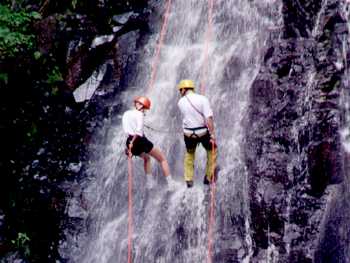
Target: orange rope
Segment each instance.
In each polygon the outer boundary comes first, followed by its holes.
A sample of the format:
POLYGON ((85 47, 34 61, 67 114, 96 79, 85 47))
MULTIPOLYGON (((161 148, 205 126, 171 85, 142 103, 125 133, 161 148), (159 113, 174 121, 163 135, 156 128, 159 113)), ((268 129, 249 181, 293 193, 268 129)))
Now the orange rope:
POLYGON ((157 70, 158 65, 160 57, 160 52, 163 45, 164 39, 164 37, 166 33, 168 22, 171 4, 171 0, 168 0, 167 3, 162 26, 160 34, 159 40, 156 51, 153 61, 152 66, 151 76, 148 87, 147 92, 153 87, 155 81, 157 70))
POLYGON ((132 261, 132 242, 133 226, 133 222, 132 205, 133 207, 132 185, 133 171, 132 158, 131 151, 129 151, 128 160, 128 263, 131 263, 132 261))
MULTIPOLYGON (((214 161, 211 173, 210 194, 209 220, 208 225, 208 253, 207 262, 210 263, 212 262, 213 252, 213 231, 215 220, 215 204, 216 182, 215 174, 216 162, 214 158, 216 155, 216 149, 215 144, 216 143, 212 142, 212 157, 214 161)), ((212 29, 213 19, 212 19, 214 0, 208 0, 208 26, 206 34, 206 40, 204 52, 204 60, 203 64, 200 90, 203 95, 205 91, 205 86, 207 82, 208 71, 209 57, 209 44, 212 38, 212 29)))
MULTIPOLYGON (((213 248, 213 238, 212 236, 213 232, 213 228, 215 221, 215 213, 214 215, 215 207, 215 203, 216 183, 216 176, 215 174, 216 162, 214 162, 211 173, 212 174, 210 188, 211 188, 210 195, 210 203, 209 214, 208 235, 208 257, 207 262, 211 263, 212 262, 213 248)), ((216 144, 212 143, 212 151, 213 159, 216 154, 216 150, 215 145, 216 144)))

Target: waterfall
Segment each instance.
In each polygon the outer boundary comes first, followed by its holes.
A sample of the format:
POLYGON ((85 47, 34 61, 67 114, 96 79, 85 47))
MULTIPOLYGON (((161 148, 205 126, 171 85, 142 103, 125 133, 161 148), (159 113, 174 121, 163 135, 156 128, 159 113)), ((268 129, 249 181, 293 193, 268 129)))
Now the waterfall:
MULTIPOLYGON (((156 162, 152 161, 155 183, 149 187, 141 159, 134 158, 133 249, 133 262, 176 262, 192 263, 205 262, 207 257, 208 221, 210 189, 202 183, 206 159, 205 152, 201 147, 197 148, 194 187, 188 190, 183 180, 183 159, 185 148, 181 132, 181 117, 177 105, 179 95, 175 87, 179 80, 183 78, 193 79, 199 88, 201 81, 201 72, 205 57, 206 32, 208 24, 208 1, 188 0, 172 1, 167 31, 161 51, 154 87, 146 94, 152 100, 152 108, 146 116, 146 123, 161 132, 146 130, 146 135, 156 146, 161 148, 167 157, 174 177, 179 184, 169 187, 166 183, 156 162)), ((241 123, 245 116, 249 89, 258 71, 270 29, 278 26, 280 14, 280 1, 274 0, 251 1, 247 0, 214 0, 212 38, 209 44, 208 57, 208 73, 206 77, 205 93, 213 107, 219 153, 218 162, 220 169, 217 185, 213 251, 213 262, 248 262, 251 255, 251 241, 249 233, 249 211, 247 197, 247 178, 245 166, 242 160, 241 146, 244 136, 241 123)), ((117 117, 118 121, 106 130, 104 141, 91 146, 99 153, 92 156, 87 165, 88 178, 84 183, 84 199, 88 201, 86 229, 76 237, 78 246, 70 249, 70 262, 93 263, 106 263, 127 262, 127 225, 128 199, 127 160, 124 152, 125 138, 121 126, 122 111, 117 117)), ((133 97, 145 93, 150 76, 150 70, 161 24, 158 31, 154 33, 139 52, 143 54, 137 66, 137 73, 129 84, 133 84, 117 95, 122 101, 124 110, 131 106, 133 97)), ((166 2, 155 4, 155 8, 161 15, 166 2)))

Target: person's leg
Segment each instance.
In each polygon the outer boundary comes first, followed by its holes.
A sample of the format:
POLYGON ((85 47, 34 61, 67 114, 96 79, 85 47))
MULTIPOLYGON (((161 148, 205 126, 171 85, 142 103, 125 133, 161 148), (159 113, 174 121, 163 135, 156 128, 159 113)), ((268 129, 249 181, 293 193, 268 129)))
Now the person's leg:
POLYGON ((193 182, 194 172, 194 168, 195 152, 195 148, 193 149, 187 149, 185 154, 184 161, 184 178, 186 182, 193 182))
POLYGON ((213 178, 215 172, 215 168, 217 156, 217 147, 215 144, 213 148, 213 146, 211 142, 210 141, 210 137, 209 132, 208 134, 202 137, 201 138, 201 142, 204 148, 206 149, 207 155, 206 171, 205 175, 207 180, 204 180, 204 182, 210 182, 213 178))
POLYGON ((139 156, 144 160, 144 170, 146 174, 147 175, 151 174, 151 161, 149 155, 145 153, 143 153, 139 156))
MULTIPOLYGON (((214 150, 206 150, 207 154, 206 172, 206 177, 208 181, 211 181, 215 172, 215 168, 217 156, 217 151, 215 147, 214 150)), ((214 179, 215 181, 215 178, 214 179)))
POLYGON ((167 161, 163 153, 158 148, 154 147, 153 147, 151 151, 147 153, 150 155, 154 158, 160 163, 164 176, 169 176, 170 174, 170 169, 167 161))
POLYGON ((194 170, 195 152, 198 142, 197 138, 193 138, 185 136, 184 135, 184 139, 186 147, 186 151, 184 159, 184 178, 189 188, 193 185, 194 170))

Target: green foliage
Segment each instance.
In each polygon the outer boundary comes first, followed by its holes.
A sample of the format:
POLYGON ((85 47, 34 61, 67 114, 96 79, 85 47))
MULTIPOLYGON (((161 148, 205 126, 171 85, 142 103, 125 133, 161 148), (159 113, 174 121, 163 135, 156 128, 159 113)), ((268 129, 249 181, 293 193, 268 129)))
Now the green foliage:
POLYGON ((72 0, 72 5, 73 9, 76 9, 77 5, 77 0, 72 0))
POLYGON ((0 4, 0 58, 13 57, 17 55, 22 51, 30 49, 34 49, 35 45, 35 35, 30 32, 30 26, 33 21, 41 18, 40 14, 36 12, 29 12, 22 10, 18 11, 14 11, 5 5, 0 4))
POLYGON ((26 233, 19 232, 17 235, 16 239, 12 240, 11 241, 11 242, 16 248, 17 249, 23 252, 24 256, 28 257, 29 255, 30 257, 30 250, 29 245, 30 239, 26 233))
POLYGON ((38 131, 37 125, 34 123, 32 123, 30 129, 27 133, 27 138, 28 136, 30 140, 31 138, 31 140, 37 135, 38 131))
POLYGON ((55 96, 58 94, 59 90, 57 87, 53 87, 51 93, 54 97, 55 96))
POLYGON ((41 53, 39 51, 35 51, 33 55, 34 55, 35 60, 36 60, 40 59, 41 55, 41 53))
POLYGON ((0 84, 2 82, 6 84, 8 83, 8 75, 9 74, 0 72, 0 84))
POLYGON ((46 83, 47 82, 49 84, 55 84, 55 83, 63 80, 62 74, 61 73, 58 67, 56 66, 55 66, 48 75, 46 83))

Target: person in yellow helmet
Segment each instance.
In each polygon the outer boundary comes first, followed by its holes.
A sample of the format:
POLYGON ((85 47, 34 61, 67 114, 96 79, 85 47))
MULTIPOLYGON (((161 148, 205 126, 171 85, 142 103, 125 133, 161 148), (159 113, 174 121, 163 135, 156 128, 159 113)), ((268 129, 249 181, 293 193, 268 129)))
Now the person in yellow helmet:
POLYGON ((208 184, 212 182, 214 178, 212 176, 212 171, 216 161, 216 150, 212 151, 214 146, 215 150, 216 148, 215 131, 214 127, 213 114, 209 101, 205 96, 195 93, 195 86, 192 80, 185 79, 180 81, 177 87, 182 98, 178 102, 178 106, 183 116, 183 125, 184 139, 186 147, 186 151, 184 161, 184 178, 188 188, 193 187, 194 166, 196 146, 200 143, 206 149, 207 157, 206 172, 204 178, 204 184, 208 184))
POLYGON ((144 170, 147 176, 151 174, 151 168, 150 155, 154 158, 159 162, 162 169, 164 175, 169 181, 170 177, 170 171, 168 163, 164 155, 161 150, 153 146, 153 143, 146 138, 144 134, 144 117, 145 111, 150 109, 151 105, 151 101, 147 97, 139 96, 134 99, 134 103, 135 109, 129 110, 124 113, 122 119, 122 123, 124 132, 128 135, 126 142, 126 152, 135 156, 140 156, 144 161, 144 170))

